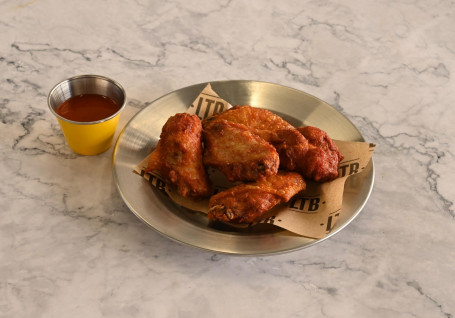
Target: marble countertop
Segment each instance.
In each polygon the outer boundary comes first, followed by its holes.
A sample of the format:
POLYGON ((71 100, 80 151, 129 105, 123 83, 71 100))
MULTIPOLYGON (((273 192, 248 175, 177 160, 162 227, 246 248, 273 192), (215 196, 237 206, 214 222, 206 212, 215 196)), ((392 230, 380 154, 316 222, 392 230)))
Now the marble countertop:
POLYGON ((236 0, 202 1, 33 1, 0 1, 0 317, 398 317, 453 317, 455 313, 455 242, 454 173, 455 65, 455 3, 451 1, 240 1, 236 0), (335 107, 356 125, 367 141, 377 144, 374 159, 376 174, 373 192, 361 214, 341 232, 315 246, 280 255, 240 257, 205 251, 174 242, 146 226, 130 212, 117 191, 112 178, 112 149, 93 158, 76 155, 68 148, 55 118, 49 111, 46 100, 49 90, 63 78, 86 73, 106 75, 121 82, 129 99, 121 118, 117 134, 134 114, 164 94, 192 84, 219 80, 246 79, 278 83, 310 93, 335 107))

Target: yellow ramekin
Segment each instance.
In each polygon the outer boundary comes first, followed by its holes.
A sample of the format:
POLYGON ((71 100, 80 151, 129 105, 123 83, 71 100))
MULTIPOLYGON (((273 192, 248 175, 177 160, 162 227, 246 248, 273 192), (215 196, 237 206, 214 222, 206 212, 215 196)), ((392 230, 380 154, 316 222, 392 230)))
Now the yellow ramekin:
POLYGON ((50 92, 48 96, 48 105, 52 113, 56 116, 69 147, 75 152, 82 155, 97 155, 109 149, 112 143, 121 112, 126 104, 126 95, 122 86, 115 81, 106 77, 98 75, 80 75, 65 80, 56 85, 50 92), (56 111, 58 106, 70 98, 83 94, 96 94, 106 96, 112 99, 119 106, 119 110, 111 116, 98 121, 88 122, 80 122, 69 120, 59 115, 56 111))

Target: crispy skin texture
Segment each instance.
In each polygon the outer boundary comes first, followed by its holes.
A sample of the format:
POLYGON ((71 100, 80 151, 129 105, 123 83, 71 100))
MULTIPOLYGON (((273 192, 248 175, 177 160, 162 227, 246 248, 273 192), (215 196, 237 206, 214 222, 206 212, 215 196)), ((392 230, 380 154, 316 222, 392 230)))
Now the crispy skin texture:
POLYGON ((168 119, 162 129, 159 141, 156 148, 152 153, 145 172, 154 171, 158 171, 165 180, 167 182, 177 187, 177 191, 183 196, 195 200, 201 199, 210 196, 212 193, 211 183, 205 168, 202 162, 202 127, 200 119, 195 115, 191 115, 184 113, 178 113, 168 119))
POLYGON ((205 125, 203 131, 204 148, 203 163, 207 166, 211 166, 220 170, 226 177, 230 181, 253 181, 267 176, 276 174, 279 166, 279 157, 274 147, 258 136, 254 134, 244 125, 227 121, 220 118, 205 125))
POLYGON ((294 127, 277 115, 267 110, 246 105, 243 106, 237 105, 223 112, 214 115, 208 118, 203 120, 203 126, 212 121, 217 119, 221 119, 245 125, 253 132, 265 140, 269 142, 273 139, 273 133, 279 130, 288 129, 294 129, 294 127))
POLYGON ((305 137, 296 129, 292 128, 293 129, 284 129, 275 131, 272 136, 271 143, 276 149, 279 155, 280 159, 280 166, 283 170, 292 171, 296 171, 300 161, 304 158, 308 150, 309 144, 305 137))
POLYGON ((267 110, 246 105, 242 106, 237 105, 226 111, 214 115, 202 121, 204 127, 211 122, 223 119, 229 121, 245 125, 254 133, 273 145, 276 149, 279 155, 280 161, 280 167, 285 170, 291 171, 296 170, 297 162, 306 154, 308 147, 308 141, 294 127, 279 116, 267 110))
POLYGON ((280 202, 287 202, 296 194, 306 188, 306 184, 303 178, 299 173, 291 172, 279 171, 276 175, 270 176, 253 183, 241 184, 218 193, 211 197, 209 203, 208 219, 236 223, 250 223, 256 220, 262 215, 280 202))
POLYGON ((339 151, 337 146, 324 131, 318 128, 310 126, 296 128, 308 140, 309 144, 308 151, 297 167, 297 171, 301 173, 305 177, 310 178, 315 181, 320 182, 330 181, 338 177, 338 164, 343 158, 339 151))

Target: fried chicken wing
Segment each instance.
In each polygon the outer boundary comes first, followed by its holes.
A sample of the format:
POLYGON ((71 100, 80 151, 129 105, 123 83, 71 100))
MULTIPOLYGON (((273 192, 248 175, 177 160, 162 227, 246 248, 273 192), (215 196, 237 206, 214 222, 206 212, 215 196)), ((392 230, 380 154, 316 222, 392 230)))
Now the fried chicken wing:
POLYGON ((283 170, 292 171, 296 171, 299 163, 305 156, 308 150, 308 142, 304 136, 296 129, 292 128, 293 129, 286 129, 278 130, 274 132, 271 138, 271 143, 276 149, 279 155, 280 159, 280 166, 283 170))
POLYGON ((280 161, 280 167, 285 170, 291 171, 295 170, 297 161, 304 156, 308 148, 308 142, 294 127, 279 116, 267 110, 246 105, 242 106, 238 105, 224 112, 216 114, 208 118, 203 120, 203 127, 211 122, 219 120, 225 120, 245 125, 249 129, 255 134, 272 144, 276 149, 279 155, 280 161))
POLYGON ((254 133, 269 142, 272 140, 274 132, 285 129, 294 129, 294 127, 279 116, 267 110, 246 105, 243 106, 237 105, 223 112, 214 115, 203 120, 203 126, 214 120, 221 119, 245 125, 247 127, 254 133))
POLYGON ((218 193, 210 198, 208 217, 211 220, 217 220, 226 222, 241 223, 249 223, 255 221, 262 215, 280 202, 287 202, 296 194, 306 188, 306 184, 300 173, 279 171, 276 175, 270 176, 253 183, 241 184, 218 193))
POLYGON ((168 119, 162 129, 159 141, 155 150, 151 154, 146 171, 158 171, 165 180, 171 184, 176 186, 179 193, 183 196, 195 200, 210 196, 212 193, 211 183, 202 161, 202 127, 200 119, 195 115, 191 115, 184 113, 178 113, 168 119))
POLYGON ((308 140, 309 144, 308 150, 302 161, 299 162, 297 169, 304 177, 310 178, 318 182, 330 181, 338 177, 338 164, 343 158, 339 151, 337 146, 330 138, 326 132, 318 128, 310 126, 296 128, 308 140))
POLYGON ((220 170, 226 177, 230 181, 254 181, 263 177, 276 174, 279 166, 279 157, 274 147, 258 136, 253 133, 244 125, 220 119, 204 124, 203 135, 204 145, 203 164, 214 167, 220 170))

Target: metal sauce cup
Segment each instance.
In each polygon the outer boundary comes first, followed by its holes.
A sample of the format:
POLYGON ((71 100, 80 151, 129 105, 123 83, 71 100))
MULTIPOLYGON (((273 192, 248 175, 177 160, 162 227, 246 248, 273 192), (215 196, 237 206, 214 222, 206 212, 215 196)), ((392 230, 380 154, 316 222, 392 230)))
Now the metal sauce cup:
POLYGON ((111 145, 116 129, 120 114, 126 104, 126 95, 124 90, 120 84, 113 80, 103 76, 95 75, 80 75, 65 80, 56 85, 50 92, 48 96, 48 105, 52 113, 56 116, 68 144, 71 149, 78 154, 87 155, 97 155, 109 149, 111 145), (57 114, 57 107, 70 98, 82 94, 94 94, 106 96, 110 98, 119 106, 119 110, 115 114, 101 120, 89 122, 78 122, 67 119, 57 114))

